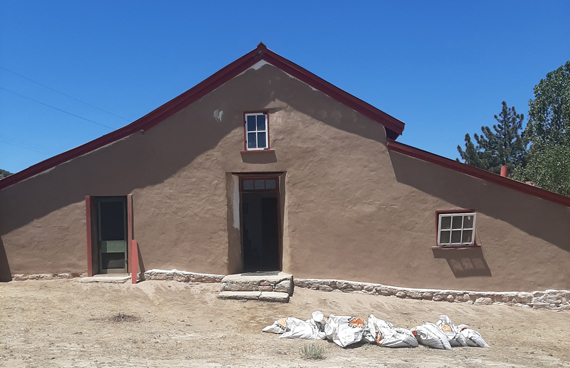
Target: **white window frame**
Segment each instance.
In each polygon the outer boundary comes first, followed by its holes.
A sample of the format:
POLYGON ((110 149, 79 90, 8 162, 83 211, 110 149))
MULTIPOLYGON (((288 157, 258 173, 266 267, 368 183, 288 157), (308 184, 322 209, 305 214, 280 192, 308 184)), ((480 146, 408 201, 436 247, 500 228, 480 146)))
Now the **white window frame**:
POLYGON ((269 144, 268 114, 263 112, 258 113, 244 113, 244 121, 245 143, 245 150, 250 151, 258 151, 269 150, 270 145, 269 144), (257 130, 257 117, 261 115, 265 117, 265 130, 257 130), (255 116, 256 118, 255 130, 249 131, 247 121, 249 116, 255 116), (265 147, 258 147, 258 133, 265 133, 266 141, 265 147), (249 147, 249 136, 250 132, 255 134, 255 147, 249 147))
POLYGON ((475 245, 476 217, 476 212, 458 212, 456 213, 439 213, 438 216, 438 229, 437 227, 438 235, 437 242, 439 247, 452 247, 471 246, 475 245), (450 218, 450 229, 442 229, 442 218, 450 218), (464 231, 471 231, 471 241, 467 242, 463 242, 463 235, 464 231), (473 222, 472 227, 465 227, 465 217, 472 216, 473 218, 473 222), (460 231, 460 242, 452 242, 453 234, 454 231, 460 231), (449 232, 449 242, 443 243, 441 238, 442 232, 449 232), (453 228, 453 222, 454 218, 461 218, 461 227, 453 228))

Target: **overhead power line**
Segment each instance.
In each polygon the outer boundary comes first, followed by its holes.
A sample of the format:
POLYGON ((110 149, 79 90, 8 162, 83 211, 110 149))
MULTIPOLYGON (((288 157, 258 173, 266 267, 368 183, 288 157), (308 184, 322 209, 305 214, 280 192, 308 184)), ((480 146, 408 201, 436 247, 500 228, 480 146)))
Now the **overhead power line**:
POLYGON ((58 108, 39 101, 10 90, 0 86, 0 90, 1 89, 27 99, 48 107, 49 107, 53 109, 67 114, 78 118, 92 123, 94 124, 114 130, 115 128, 83 117, 58 108))
POLYGON ((79 102, 114 116, 121 119, 127 121, 129 120, 116 114, 98 107, 69 95, 63 92, 57 90, 41 83, 34 80, 21 74, 15 72, 2 66, 0 66, 0 68, 20 77, 39 85, 50 90, 72 99, 79 102))
POLYGON ((44 150, 35 148, 34 146, 29 144, 16 141, 13 140, 9 138, 5 140, 5 137, 0 135, 0 142, 4 142, 4 143, 18 147, 27 149, 35 152, 50 155, 54 154, 52 153, 54 152, 49 152, 44 150))

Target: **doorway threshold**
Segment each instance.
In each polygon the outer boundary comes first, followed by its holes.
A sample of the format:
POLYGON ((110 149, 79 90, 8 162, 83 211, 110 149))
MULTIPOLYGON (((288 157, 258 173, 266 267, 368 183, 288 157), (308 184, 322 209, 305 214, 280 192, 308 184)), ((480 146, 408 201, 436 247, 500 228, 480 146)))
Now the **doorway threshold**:
POLYGON ((85 277, 77 279, 77 282, 84 283, 125 283, 131 279, 131 276, 128 274, 99 274, 91 277, 85 277))

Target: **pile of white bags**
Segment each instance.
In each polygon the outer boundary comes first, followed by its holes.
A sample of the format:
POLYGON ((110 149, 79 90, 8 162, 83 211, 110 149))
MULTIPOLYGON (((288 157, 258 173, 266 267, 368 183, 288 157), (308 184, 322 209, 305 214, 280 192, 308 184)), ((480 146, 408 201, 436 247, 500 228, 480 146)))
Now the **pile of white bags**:
POLYGON ((319 311, 312 312, 312 318, 305 321, 292 317, 279 319, 269 326, 265 327, 262 331, 281 334, 280 338, 296 338, 312 340, 319 340, 326 339, 335 343, 339 346, 344 348, 348 346, 362 341, 370 343, 375 343, 379 346, 393 348, 411 348, 416 347, 420 344, 432 348, 449 350, 453 347, 469 346, 478 347, 489 347, 480 334, 466 325, 455 326, 447 315, 441 315, 436 323, 425 323, 410 330, 403 328, 395 328, 390 322, 379 319, 371 314, 366 323, 363 319, 351 316, 337 316, 332 314, 327 318, 319 311))

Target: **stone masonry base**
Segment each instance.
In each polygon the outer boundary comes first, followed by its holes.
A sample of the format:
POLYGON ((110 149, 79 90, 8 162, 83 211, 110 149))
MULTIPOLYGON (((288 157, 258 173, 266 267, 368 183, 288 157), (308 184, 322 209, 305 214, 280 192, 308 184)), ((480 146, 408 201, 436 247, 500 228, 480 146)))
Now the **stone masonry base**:
POLYGON ((552 290, 528 292, 489 292, 425 289, 419 289, 395 287, 379 284, 363 283, 339 280, 301 279, 294 279, 294 286, 328 292, 334 291, 349 292, 396 297, 404 299, 410 299, 455 302, 460 302, 477 305, 485 305, 496 304, 531 307, 536 309, 540 308, 558 310, 570 310, 570 291, 564 290, 552 290))
MULTIPOLYGON (((309 279, 294 279, 294 286, 326 292, 338 291, 411 299, 473 304, 474 305, 485 305, 496 304, 514 306, 531 307, 537 309, 570 310, 570 290, 552 290, 528 292, 490 292, 405 288, 389 286, 380 284, 364 283, 339 280, 309 279)), ((148 280, 171 280, 181 282, 214 283, 221 283, 225 275, 204 274, 173 270, 149 270, 144 273, 144 278, 148 280)), ((85 274, 69 273, 62 273, 58 274, 33 274, 29 275, 17 274, 12 275, 13 281, 38 280, 69 279, 77 277, 85 277, 85 274)))

